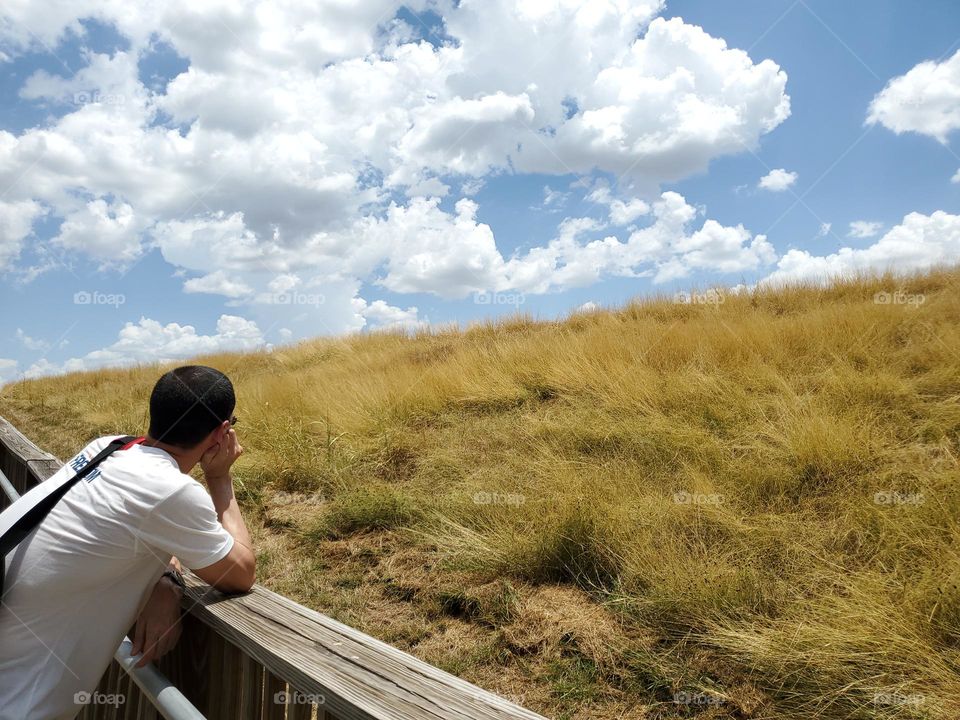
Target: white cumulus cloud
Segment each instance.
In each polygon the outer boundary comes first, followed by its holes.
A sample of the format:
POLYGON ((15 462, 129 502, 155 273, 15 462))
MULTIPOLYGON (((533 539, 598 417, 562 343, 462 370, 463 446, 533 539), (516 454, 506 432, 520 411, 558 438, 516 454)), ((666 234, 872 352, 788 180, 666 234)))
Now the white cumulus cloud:
POLYGON ((427 322, 419 317, 417 306, 404 309, 390 305, 381 299, 368 303, 360 297, 354 300, 355 311, 366 320, 370 329, 415 329, 427 326, 427 322))
POLYGON ((960 255, 960 216, 937 211, 929 215, 910 213, 896 226, 867 248, 857 249, 846 247, 826 256, 816 256, 804 250, 791 249, 778 261, 776 270, 763 281, 776 283, 803 280, 822 281, 863 271, 870 272, 924 270, 939 264, 955 262, 960 255))
POLYGON ((860 239, 874 237, 883 229, 883 222, 867 221, 863 220, 850 222, 848 236, 860 239))
POLYGON ((155 320, 142 317, 137 323, 127 322, 119 333, 116 341, 107 347, 93 351, 81 357, 72 358, 59 365, 43 359, 35 363, 24 372, 27 377, 34 377, 62 372, 85 370, 103 366, 122 366, 140 363, 163 362, 188 358, 196 355, 229 351, 247 351, 268 347, 256 323, 241 317, 224 314, 220 316, 214 333, 207 335, 199 334, 195 327, 172 322, 164 325, 155 320))
POLYGON ((869 107, 867 119, 867 124, 880 124, 896 133, 913 132, 932 137, 946 144, 949 134, 960 127, 960 50, 944 62, 925 61, 915 66, 903 75, 891 79, 880 93, 874 97, 869 107))
POLYGON ((757 187, 774 192, 781 192, 786 190, 794 184, 798 178, 798 174, 781 168, 771 170, 768 174, 761 178, 757 187))
POLYGON ((243 282, 231 279, 222 269, 201 277, 188 279, 184 284, 184 292, 189 293, 202 293, 222 295, 229 298, 239 298, 249 295, 254 291, 243 282))

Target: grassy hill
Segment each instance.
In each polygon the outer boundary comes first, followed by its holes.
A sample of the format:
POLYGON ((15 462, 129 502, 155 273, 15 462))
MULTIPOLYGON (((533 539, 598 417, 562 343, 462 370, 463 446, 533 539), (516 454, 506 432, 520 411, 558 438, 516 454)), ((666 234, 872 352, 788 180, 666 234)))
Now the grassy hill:
MULTIPOLYGON (((661 298, 547 323, 521 318, 464 329, 323 339, 265 353, 200 358, 230 374, 238 388, 238 430, 246 450, 237 472, 242 504, 258 541, 263 584, 552 717, 570 718, 960 718, 960 466, 960 271, 944 270, 918 276, 861 278, 836 284, 707 296, 688 305, 661 298)), ((79 374, 12 384, 0 390, 0 412, 45 448, 64 458, 95 435, 144 431, 146 400, 160 366, 79 374)))

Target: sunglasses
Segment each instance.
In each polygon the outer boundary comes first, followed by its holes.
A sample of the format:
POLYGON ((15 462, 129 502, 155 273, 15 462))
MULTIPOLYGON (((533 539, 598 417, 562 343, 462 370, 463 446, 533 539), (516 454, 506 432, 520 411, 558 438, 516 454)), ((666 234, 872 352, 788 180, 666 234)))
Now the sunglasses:
POLYGON ((235 426, 239 422, 237 417, 235 415, 231 417, 229 421, 231 425, 231 426, 235 426))

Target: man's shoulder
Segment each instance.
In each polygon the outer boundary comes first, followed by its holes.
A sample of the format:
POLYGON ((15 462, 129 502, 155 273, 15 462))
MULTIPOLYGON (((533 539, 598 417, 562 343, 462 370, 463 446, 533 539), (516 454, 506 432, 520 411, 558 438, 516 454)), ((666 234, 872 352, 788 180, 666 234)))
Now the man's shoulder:
POLYGON ((110 444, 109 443, 118 438, 124 436, 120 435, 106 435, 94 439, 87 444, 79 453, 89 456, 98 453, 110 444))
MULTIPOLYGON (((196 484, 196 480, 182 472, 172 457, 160 449, 134 444, 130 449, 116 452, 104 463, 103 471, 110 480, 116 483, 135 485, 141 490, 159 497, 168 495, 189 485, 196 484)), ((95 441, 88 447, 93 452, 98 452, 119 436, 106 436, 95 441)))
POLYGON ((82 456, 89 460, 106 448, 112 442, 117 439, 125 437, 130 437, 125 435, 112 434, 98 437, 92 440, 79 451, 73 458, 75 459, 82 456))

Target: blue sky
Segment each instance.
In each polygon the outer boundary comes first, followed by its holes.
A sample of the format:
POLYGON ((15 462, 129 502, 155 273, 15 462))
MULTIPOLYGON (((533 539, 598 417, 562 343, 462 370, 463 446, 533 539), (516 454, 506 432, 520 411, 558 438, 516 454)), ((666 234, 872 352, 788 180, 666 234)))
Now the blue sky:
POLYGON ((319 335, 472 321, 518 310, 549 319, 585 306, 619 304, 636 295, 822 277, 869 268, 917 269, 955 260, 960 249, 959 153, 953 132, 960 126, 960 8, 953 2, 782 0, 612 2, 608 12, 575 0, 371 2, 350 15, 317 1, 276 11, 267 3, 188 3, 40 2, 0 9, 0 298, 0 379, 181 357, 217 349, 250 349, 319 335))

